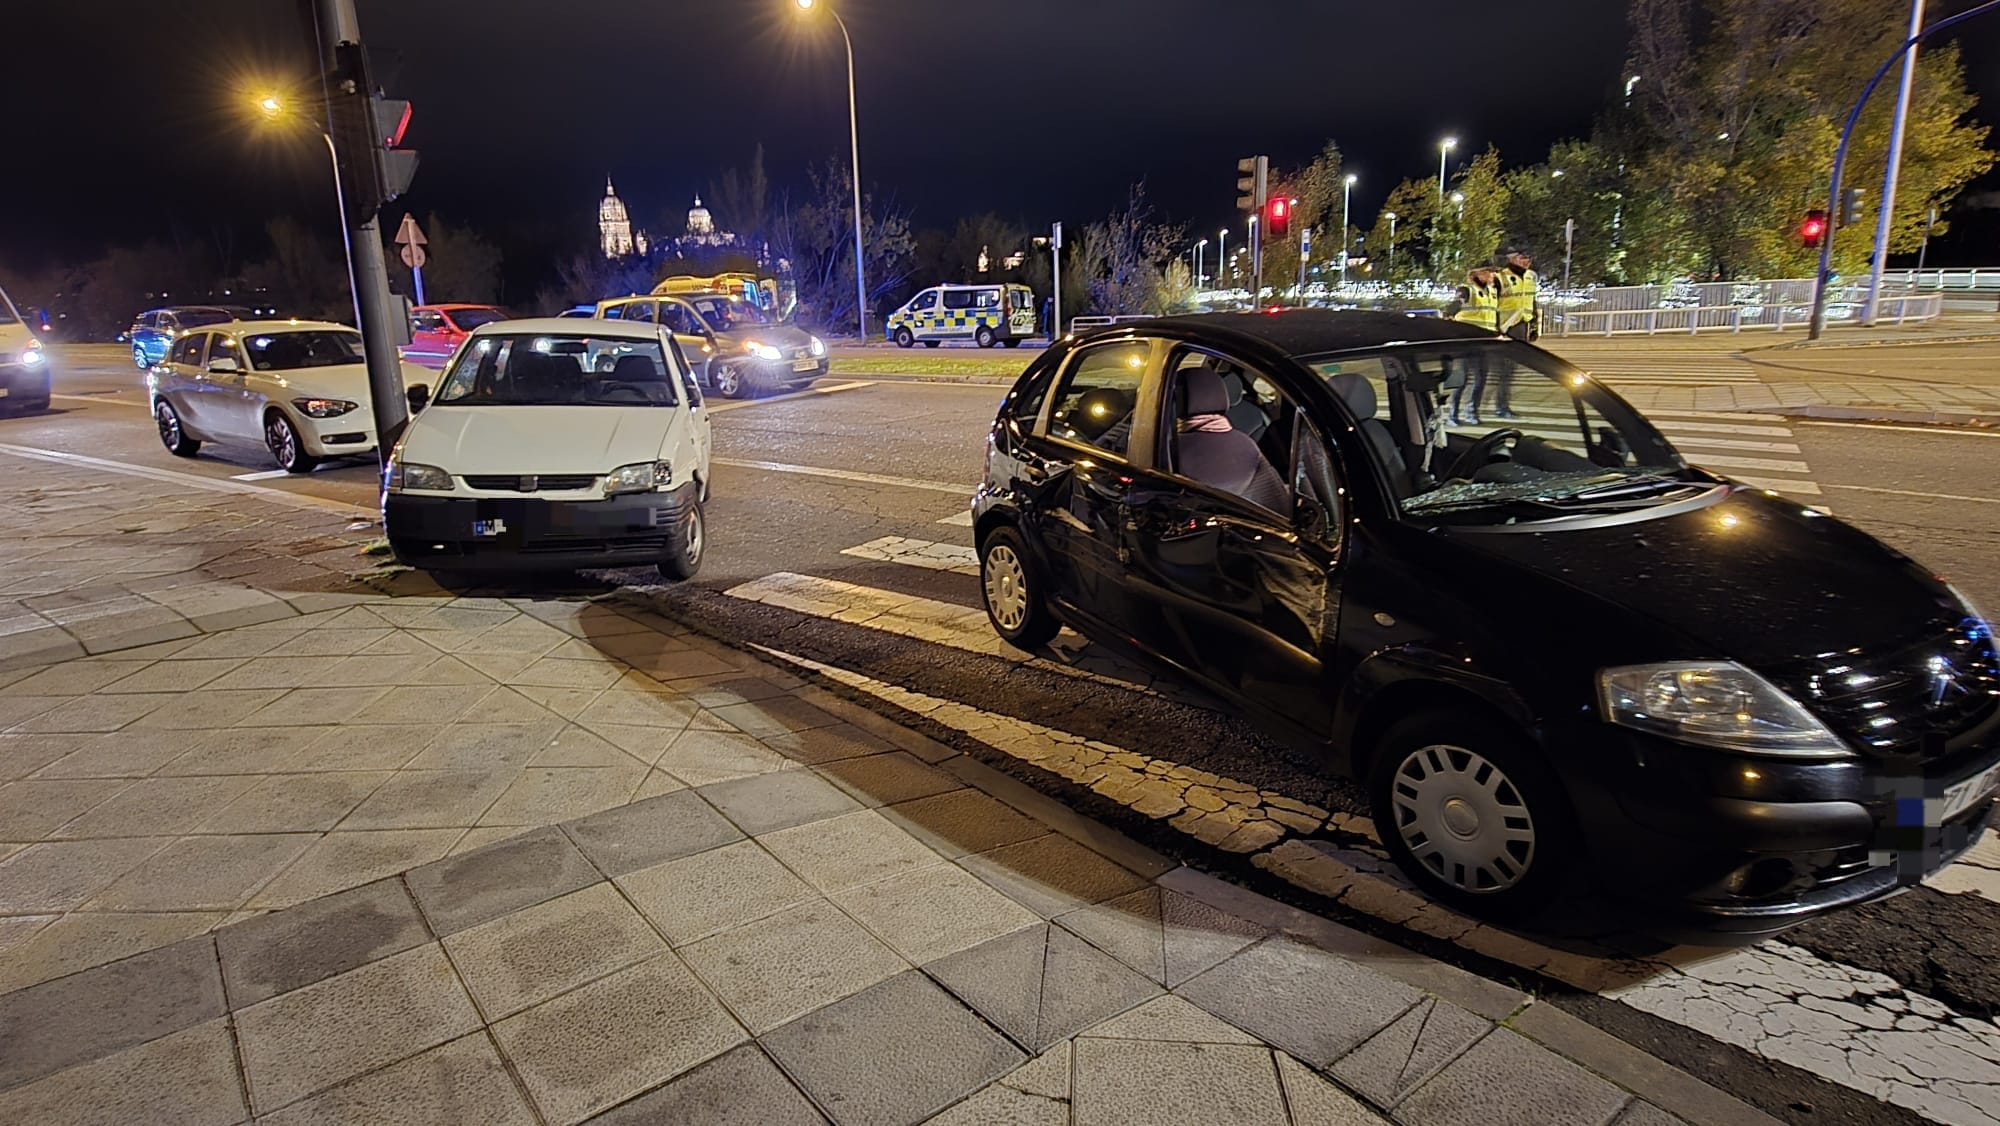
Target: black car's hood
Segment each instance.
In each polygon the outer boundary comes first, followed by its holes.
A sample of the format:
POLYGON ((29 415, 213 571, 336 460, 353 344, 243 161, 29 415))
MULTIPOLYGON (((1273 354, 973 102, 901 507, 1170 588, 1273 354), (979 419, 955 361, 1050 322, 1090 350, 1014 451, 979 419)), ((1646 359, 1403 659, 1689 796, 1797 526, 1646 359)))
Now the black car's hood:
MULTIPOLYGON (((1738 490, 1720 502, 1666 517, 1608 526, 1534 532, 1529 524, 1502 532, 1450 526, 1436 532, 1465 552, 1533 573, 1590 596, 1609 610, 1639 615, 1708 651, 1679 656, 1717 656, 1759 665, 1923 636, 1967 613, 1941 582, 1903 555, 1839 520, 1748 490, 1738 490)), ((1492 572, 1474 580, 1493 597, 1507 598, 1506 576, 1492 572)), ((1578 623, 1588 629, 1617 629, 1610 620, 1578 623)))

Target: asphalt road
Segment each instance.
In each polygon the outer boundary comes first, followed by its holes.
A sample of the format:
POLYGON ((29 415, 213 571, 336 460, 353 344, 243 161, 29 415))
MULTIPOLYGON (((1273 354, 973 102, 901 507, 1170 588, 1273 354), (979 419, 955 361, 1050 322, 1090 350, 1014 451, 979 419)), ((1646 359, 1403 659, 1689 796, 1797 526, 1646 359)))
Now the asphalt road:
MULTIPOLYGON (((912 691, 1172 760, 1332 809, 1360 812, 1359 794, 1235 720, 1211 702, 1074 642, 1037 661, 977 649, 978 638, 924 637, 850 624, 853 620, 753 599, 778 576, 831 599, 916 598, 936 618, 979 606, 976 579, 966 572, 971 528, 958 521, 982 470, 983 438, 1003 389, 991 384, 912 382, 872 376, 829 379, 813 392, 771 400, 712 403, 716 458, 705 569, 689 587, 656 592, 708 629, 912 691), (909 561, 916 544, 929 550, 924 566, 909 561)), ((1808 996, 1809 986, 1744 993, 1742 984, 1696 977, 1690 998, 1567 987, 1341 903, 1322 905, 1329 913, 1486 973, 1538 982, 1573 1010, 1791 1122, 1907 1121, 1923 1095, 1897 1094, 1898 1108, 1875 1102, 1902 1080, 1871 1078, 1873 1067, 1927 1086, 1942 1032, 1913 1035, 1910 1043, 1855 1048, 1869 1065, 1822 1059, 1777 1036, 1768 1042, 1735 1026, 1729 1004, 1746 996, 1767 1010, 1808 996)), ((2000 436, 1985 431, 1790 421, 1801 503, 1819 504, 1912 555, 1992 610, 2000 600, 2000 436)), ((1949 1009, 1951 1036, 1972 1037, 1973 1048, 1951 1048, 1991 1071, 1997 1084, 1929 1110, 1944 1121, 2000 1122, 2000 903, 1980 891, 1924 889, 1813 924, 1757 951, 1785 974, 1817 980, 1829 1002, 1852 1006, 1855 1038, 1874 1020, 1842 989, 1949 1009)), ((68 453, 153 471, 223 479, 370 508, 377 492, 373 461, 331 464, 306 477, 275 476, 263 450, 205 447, 198 459, 176 459, 160 446, 145 405, 141 375, 113 352, 83 348, 58 356, 54 410, 36 417, 0 419, 0 444, 68 453)), ((1087 807, 1142 836, 1154 828, 1121 807, 1087 807)), ((604 582, 653 583, 637 572, 597 577, 604 582)), ((1224 865, 1196 849, 1182 858, 1224 865)))

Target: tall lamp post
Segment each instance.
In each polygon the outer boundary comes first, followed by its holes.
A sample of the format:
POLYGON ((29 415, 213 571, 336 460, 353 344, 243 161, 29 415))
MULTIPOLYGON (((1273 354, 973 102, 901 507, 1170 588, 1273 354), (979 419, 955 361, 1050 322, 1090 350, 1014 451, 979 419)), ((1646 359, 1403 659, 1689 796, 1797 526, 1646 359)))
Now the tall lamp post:
MULTIPOLYGON (((850 117, 850 136, 854 221, 854 239, 856 260, 857 322, 859 338, 865 342, 867 338, 866 320, 867 292, 864 275, 863 220, 858 151, 858 121, 854 65, 851 37, 840 15, 829 7, 827 11, 841 32, 846 50, 850 117)), ((809 13, 816 5, 816 0, 794 0, 801 13, 809 13)))
MULTIPOLYGON (((1917 62, 1917 49, 1913 44, 1903 56, 1899 94, 1893 119, 1871 264, 1869 285, 1865 296, 1863 322, 1872 326, 1875 322, 1879 296, 1885 267, 1903 149, 1905 132, 1917 62)), ((1926 0, 1913 0, 1908 33, 1910 40, 1920 38, 1923 27, 1926 0)))
POLYGON ((1342 235, 1339 282, 1343 292, 1348 282, 1349 236, 1349 228, 1351 197, 1351 191, 1358 178, 1355 174, 1349 174, 1344 177, 1343 186, 1342 235))
POLYGON ((1387 264, 1385 270, 1385 280, 1393 286, 1393 278, 1394 252, 1396 243, 1395 232, 1398 215, 1392 211, 1385 214, 1389 224, 1388 233, 1387 264))
POLYGON ((1440 142, 1440 157, 1438 181, 1438 196, 1441 202, 1445 197, 1446 180, 1446 164, 1448 155, 1456 146, 1458 142, 1455 137, 1447 137, 1440 142))
MULTIPOLYGON (((339 160, 335 145, 329 133, 315 125, 314 130, 321 138, 325 145, 332 163, 333 179, 344 254, 352 294, 356 305, 357 326, 360 322, 359 306, 361 299, 361 290, 354 269, 351 233, 348 226, 344 191, 341 184, 339 160)), ((286 121, 290 116, 290 108, 282 97, 274 93, 261 95, 255 99, 255 108, 265 121, 276 124, 286 121)))
POLYGON ((1203 274, 1205 255, 1205 250, 1208 240, 1204 238, 1197 241, 1195 245, 1196 265, 1194 282, 1197 292, 1201 287, 1203 280, 1203 274))
POLYGON ((1219 231, 1218 238, 1218 287, 1223 289, 1222 283, 1227 281, 1229 276, 1229 267, 1226 255, 1226 240, 1228 232, 1226 227, 1219 231))

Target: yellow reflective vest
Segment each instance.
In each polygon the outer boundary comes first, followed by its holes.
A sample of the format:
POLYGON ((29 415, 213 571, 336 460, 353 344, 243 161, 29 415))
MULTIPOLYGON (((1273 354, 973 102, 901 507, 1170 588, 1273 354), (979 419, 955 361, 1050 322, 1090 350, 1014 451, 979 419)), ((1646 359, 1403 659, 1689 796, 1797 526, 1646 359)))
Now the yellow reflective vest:
POLYGON ((1499 331, 1504 331, 1521 322, 1528 322, 1532 328, 1538 295, 1538 275, 1530 268, 1518 276, 1511 270, 1501 270, 1498 280, 1499 331))
POLYGON ((1499 300, 1492 288, 1476 285, 1468 285, 1470 297, 1453 317, 1454 321, 1471 324, 1489 331, 1498 331, 1499 300))

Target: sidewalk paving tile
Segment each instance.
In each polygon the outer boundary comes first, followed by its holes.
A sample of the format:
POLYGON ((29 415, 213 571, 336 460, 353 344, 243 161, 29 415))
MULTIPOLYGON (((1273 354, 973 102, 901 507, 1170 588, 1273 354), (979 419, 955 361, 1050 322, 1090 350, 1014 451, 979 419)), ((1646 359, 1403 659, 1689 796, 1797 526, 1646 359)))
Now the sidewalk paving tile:
POLYGON ((815 728, 830 727, 839 723, 836 717, 813 705, 788 695, 714 708, 714 713, 738 729, 761 738, 784 735, 815 728))
POLYGON ((471 827, 515 780, 515 771, 491 770, 444 771, 403 770, 393 776, 343 819, 338 827, 345 830, 471 827))
POLYGON ((221 968, 231 1007, 240 1009, 429 942, 430 933, 400 880, 385 879, 226 926, 215 935, 221 968))
POLYGON ((608 876, 620 876, 672 860, 702 852, 743 839, 743 834, 695 792, 680 791, 649 798, 570 822, 562 828, 596 867, 608 876))
POLYGON ((1048 919, 1081 907, 1128 894, 1147 885, 1141 877, 1061 835, 1052 833, 966 857, 961 862, 977 876, 1048 919))
POLYGON ((872 808, 933 796, 964 787, 956 777, 929 766, 903 750, 852 758, 833 762, 818 769, 864 804, 872 808))
POLYGON ((1395 1110, 1397 1120, 1419 1126, 1534 1126, 1552 1122, 1574 1123, 1578 1126, 1605 1126, 1624 1106, 1630 1097, 1626 1092, 1510 1029, 1499 1028, 1407 1097, 1395 1110))
POLYGON ((14 781, 0 788, 0 840, 27 842, 41 840, 67 823, 101 805, 132 784, 129 780, 118 778, 71 779, 67 778, 35 778, 14 781))
POLYGON ((1394 1021, 1422 997, 1418 991, 1395 980, 1308 945, 1274 937, 1252 946, 1180 987, 1177 992, 1212 1013, 1316 1067, 1324 1067, 1394 1021))
POLYGON ((0 1089, 18 1085, 224 1015, 226 1007, 212 939, 202 936, 0 996, 0 1089))
POLYGON ((325 676, 344 659, 338 656, 264 656, 244 661, 236 670, 214 682, 212 687, 219 689, 292 689, 310 685, 326 686, 325 676))
POLYGON ((880 811, 893 823, 899 825, 929 847, 952 859, 1029 840, 1047 833, 1047 827, 982 792, 969 788, 964 788, 885 807, 880 811))
POLYGON ((260 833, 264 832, 328 831, 392 775, 388 771, 367 772, 328 772, 312 774, 282 774, 269 776, 203 821, 199 829, 204 832, 260 833))
POLYGON ((302 853, 298 860, 251 898, 246 906, 259 909, 283 908, 381 879, 443 857, 464 832, 459 828, 416 830, 333 831, 317 840, 302 853))
POLYGON ((648 770, 647 764, 585 728, 572 724, 563 728, 527 761, 527 766, 615 766, 636 765, 643 771, 648 770))
POLYGON ((241 776, 204 776, 194 777, 145 778, 132 782, 111 798, 51 833, 52 838, 73 839, 190 833, 205 819, 256 785, 256 778, 241 776))
POLYGON ((775 832, 759 838, 772 854, 824 893, 836 892, 939 862, 939 856, 874 811, 864 810, 775 832))
POLYGON ((1075 1046, 1073 1109, 1075 1126, 1138 1126, 1165 1121, 1230 1123, 1234 1126, 1290 1126, 1270 1049, 1258 1046, 1209 1045, 1123 1040, 1101 1040, 1084 1037, 1075 1046))
POLYGON ((0 914, 71 911, 96 891, 109 884, 171 842, 172 838, 147 837, 76 841, 59 841, 34 844, 0 860, 0 914))
POLYGON ((558 1126, 577 1122, 671 1079, 745 1041, 746 1033, 674 954, 666 953, 553 999, 494 1025, 492 1031, 545 1117, 558 1126))
POLYGON ((831 904, 819 899, 679 948, 683 958, 754 1033, 764 1033, 808 1012, 853 995, 908 968, 906 962, 831 904))
POLYGON ((317 838, 311 833, 184 837, 158 852, 86 902, 86 910, 168 911, 183 910, 234 910, 293 861, 317 838))
POLYGON ((36 929, 31 937, 0 952, 0 992, 19 989, 157 948, 203 933, 227 920, 226 911, 152 913, 120 912, 72 912, 36 929))
POLYGON ((1275 1056, 1281 1083, 1295 1126, 1383 1126, 1387 1121, 1354 1097, 1283 1052, 1276 1052, 1275 1056))
POLYGON ((529 826, 573 819, 627 804, 649 770, 641 763, 607 767, 531 767, 522 771, 477 822, 482 826, 529 826))
POLYGON ((113 694, 193 691, 210 683, 242 664, 241 659, 186 659, 170 658, 149 665, 95 691, 113 694))
POLYGON ((690 786, 703 786, 783 770, 797 765, 754 737, 740 733, 691 729, 679 734, 654 761, 653 765, 672 774, 690 786))
POLYGON ((356 729, 336 726, 246 729, 246 733, 288 739, 296 735, 305 738, 304 746, 284 764, 283 770, 299 772, 371 770, 395 770, 405 768, 431 742, 448 729, 440 725, 397 725, 369 729, 364 733, 356 729))
POLYGON ((387 693, 356 709, 345 722, 362 725, 417 723, 450 723, 462 717, 490 692, 489 684, 426 686, 404 685, 390 688, 387 693))
POLYGON ((1647 1102, 1635 1100, 1614 1120, 1613 1126, 1688 1126, 1684 1120, 1647 1102))
POLYGON ((306 769, 301 763, 313 742, 338 728, 233 729, 125 732, 117 737, 128 739, 177 738, 185 741, 188 749, 153 772, 157 777, 178 777, 208 775, 269 774, 306 769))
POLYGON ((789 769, 751 775, 743 778, 701 786, 698 792, 748 835, 758 836, 858 811, 862 806, 830 782, 808 770, 789 769))
POLYGON ((301 687, 289 690, 237 722, 236 726, 251 727, 288 726, 309 726, 352 723, 357 714, 391 690, 379 687, 341 688, 301 687))
POLYGON ((1147 887, 1131 894, 1064 914, 1055 921, 1157 982, 1170 987, 1177 987, 1267 934, 1262 927, 1170 889, 1147 887))
POLYGON ((474 1033, 448 1042, 383 1069, 362 1076, 259 1119, 261 1126, 354 1126, 358 1124, 477 1124, 481 1126, 536 1126, 537 1121, 484 1033, 474 1033))
POLYGON ((565 991, 665 951, 667 945, 607 881, 489 921, 448 936, 443 943, 466 986, 488 1021, 502 1019, 565 991))
POLYGON ((373 1069, 416 1054, 480 1027, 479 1017, 440 946, 432 942, 239 1010, 236 1015, 244 1069, 254 1111, 262 1115, 373 1069))
MULTIPOLYGON (((118 660, 107 658, 94 658, 85 660, 71 660, 45 668, 7 684, 8 693, 21 697, 88 695, 121 680, 146 667, 147 662, 118 660)), ((0 722, 4 722, 5 713, 0 711, 0 722)))
POLYGON ((40 779, 65 778, 136 778, 151 775, 188 751, 197 741, 200 733, 187 731, 129 731, 82 737, 73 752, 42 767, 34 775, 40 779))
POLYGON ((544 721, 531 723, 503 723, 467 722, 446 726, 414 757, 405 764, 408 769, 493 770, 520 768, 549 747, 562 728, 562 720, 552 715, 545 715, 544 721))
MULTIPOLYGON (((9 730, 25 733, 92 733, 116 731, 168 705, 187 698, 170 693, 147 693, 116 696, 30 697, 14 699, 12 707, 25 709, 26 715, 9 730)), ((0 722, 5 722, 4 713, 11 708, 0 701, 0 722)))
MULTIPOLYGON (((804 729, 788 733, 756 734, 769 746, 789 759, 809 765, 822 765, 844 759, 876 754, 894 749, 889 742, 858 727, 847 724, 804 729)), ((728 722, 735 722, 724 713, 735 709, 721 709, 713 713, 728 722)), ((758 704, 737 705, 742 708, 765 707, 778 701, 766 701, 758 704)))
POLYGON ((1032 1095, 996 1082, 925 1122, 925 1126, 1069 1126, 1071 1119, 1069 1102, 1032 1095))
POLYGON ((585 857, 559 830, 546 826, 471 852, 431 863, 407 872, 406 880, 434 931, 443 937, 508 913, 535 905, 599 881, 599 875, 585 857))
POLYGON ((235 1046, 225 1020, 211 1020, 87 1062, 0 1094, 0 1121, 38 1126, 98 1126, 128 1123, 150 1126, 233 1126, 248 1115, 237 1070, 235 1046))
POLYGON ((589 1126, 658 1126, 662 1124, 700 1124, 704 1126, 825 1126, 827 1120, 756 1045, 740 1046, 697 1067, 659 1089, 591 1118, 589 1126))
POLYGON ((816 897, 817 893, 753 841, 741 841, 616 876, 617 884, 676 947, 767 917, 816 897))
POLYGON ((67 756, 92 745, 97 736, 73 734, 20 735, 0 734, 0 783, 30 775, 67 756))
POLYGON ((923 974, 903 973, 835 1004, 809 1014, 761 1038, 765 1048, 841 1126, 870 1126, 918 1122, 1013 1070, 1027 1057, 923 974))
POLYGON ((941 862, 833 895, 835 903, 913 963, 924 964, 1011 932, 1040 924, 1041 918, 955 865, 941 862))
POLYGON ((1170 1041, 1204 1044, 1259 1044, 1259 1039, 1230 1025, 1183 998, 1173 994, 1163 994, 1132 1009, 1088 1028, 1084 1034, 1095 1038, 1170 1041))
POLYGON ((1344 1084, 1382 1106, 1392 1106, 1471 1047, 1495 1026, 1482 1018, 1436 998, 1427 997, 1408 1012, 1335 1063, 1329 1071, 1344 1084))
POLYGON ((170 700, 135 723, 136 729, 204 729, 236 726, 258 710, 270 706, 282 696, 282 690, 229 690, 207 687, 194 692, 175 695, 170 700))

